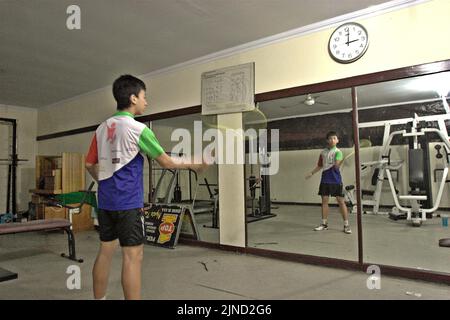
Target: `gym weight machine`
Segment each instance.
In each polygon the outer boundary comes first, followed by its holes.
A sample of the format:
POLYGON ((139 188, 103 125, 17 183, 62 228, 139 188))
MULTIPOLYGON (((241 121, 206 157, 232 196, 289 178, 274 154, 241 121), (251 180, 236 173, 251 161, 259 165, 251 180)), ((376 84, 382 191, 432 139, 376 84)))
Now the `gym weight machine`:
POLYGON ((411 191, 406 195, 396 195, 391 174, 389 168, 386 171, 389 183, 396 207, 398 208, 399 212, 391 212, 390 217, 395 220, 405 214, 408 221, 412 221, 413 226, 420 226, 427 218, 427 214, 430 216, 438 209, 442 196, 449 169, 450 161, 450 144, 449 137, 445 123, 445 120, 450 120, 450 114, 420 117, 416 113, 414 118, 403 119, 403 123, 407 123, 411 126, 410 131, 405 130, 401 130, 393 132, 389 135, 388 141, 384 147, 382 153, 385 154, 394 136, 399 136, 410 139, 410 149, 408 150, 409 168, 409 184, 411 191), (433 203, 431 189, 428 146, 429 142, 427 135, 435 132, 443 144, 447 154, 446 161, 446 166, 443 170, 442 178, 439 184, 437 198, 433 203), (406 207, 401 205, 399 200, 409 200, 411 207, 406 207), (438 128, 428 126, 428 122, 437 122, 438 128), (421 205, 428 201, 427 208, 421 205))
MULTIPOLYGON (((384 126, 383 144, 378 160, 361 164, 362 172, 369 166, 375 167, 374 173, 372 177, 372 185, 376 185, 375 191, 371 192, 362 189, 362 195, 373 195, 373 200, 363 200, 361 205, 372 206, 373 210, 364 213, 380 214, 379 208, 383 182, 388 179, 390 190, 393 196, 395 205, 388 214, 392 220, 404 219, 411 220, 414 226, 420 226, 422 222, 431 217, 433 212, 437 210, 442 196, 444 186, 448 172, 450 143, 445 121, 450 119, 450 114, 435 115, 420 117, 416 114, 413 118, 409 118, 363 123, 359 123, 359 129, 384 126), (409 139, 410 150, 408 151, 409 169, 409 186, 413 189, 409 195, 400 195, 394 184, 391 171, 397 171, 397 181, 398 179, 398 171, 403 164, 404 160, 392 160, 390 145, 395 135, 409 139), (438 198, 434 204, 432 200, 431 180, 428 147, 429 141, 425 134, 436 133, 443 144, 444 151, 445 149, 447 167, 434 169, 434 181, 437 181, 436 174, 439 170, 444 172, 438 190, 438 198), (393 125, 410 125, 410 131, 401 130, 390 133, 393 125), (412 207, 401 207, 399 200, 409 200, 412 207), (433 125, 439 127, 434 129, 433 125)), ((353 208, 357 206, 353 196, 354 186, 346 186, 345 191, 348 205, 353 208)), ((441 159, 445 156, 440 153, 442 146, 436 144, 437 158, 441 159)))
POLYGON ((253 166, 250 177, 246 179, 248 181, 248 185, 250 193, 251 205, 251 212, 247 216, 247 223, 258 221, 264 219, 275 217, 276 215, 271 212, 272 207, 270 197, 270 175, 264 174, 269 172, 270 165, 269 156, 264 148, 259 148, 259 154, 263 157, 263 161, 260 165, 260 177, 258 178, 253 175, 253 166), (258 199, 258 206, 259 207, 255 208, 256 193, 256 189, 260 189, 260 195, 258 199))
MULTIPOLYGON (((375 186, 375 190, 369 190, 365 189, 361 190, 362 196, 362 201, 363 213, 378 214, 389 214, 386 212, 380 211, 380 203, 384 182, 386 179, 385 174, 387 169, 397 172, 397 182, 398 180, 398 172, 403 165, 403 160, 390 160, 390 150, 387 156, 381 156, 381 159, 377 161, 365 162, 361 163, 361 170, 362 176, 373 170, 371 185, 375 186), (372 210, 365 210, 366 205, 372 208, 372 210), (365 196, 371 196, 373 199, 364 199, 365 196)), ((350 209, 352 213, 356 213, 356 203, 354 195, 355 185, 350 185, 345 187, 344 191, 347 205, 350 209)), ((398 193, 397 188, 395 193, 398 193)))
POLYGON ((14 221, 17 217, 17 168, 20 162, 29 161, 25 159, 19 159, 17 152, 17 120, 15 119, 4 118, 0 118, 0 124, 12 125, 11 141, 9 158, 5 159, 0 159, 0 163, 1 165, 5 164, 8 165, 6 202, 6 211, 4 216, 0 220, 6 222, 10 222, 14 221))

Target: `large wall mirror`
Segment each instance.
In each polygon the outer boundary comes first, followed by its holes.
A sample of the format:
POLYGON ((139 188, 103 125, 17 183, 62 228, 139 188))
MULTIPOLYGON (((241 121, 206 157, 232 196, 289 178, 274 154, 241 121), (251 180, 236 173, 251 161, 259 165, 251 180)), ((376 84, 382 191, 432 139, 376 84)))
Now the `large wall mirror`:
MULTIPOLYGON (((356 261, 358 258, 355 216, 349 215, 346 204, 340 207, 336 197, 324 197, 324 210, 328 210, 328 230, 318 231, 314 230, 322 223, 322 198, 318 193, 323 174, 319 171, 309 179, 305 178, 317 165, 320 155, 328 146, 326 135, 331 131, 335 131, 339 141, 336 147, 342 152, 343 161, 339 170, 343 185, 351 185, 355 183, 354 146, 352 136, 351 89, 342 89, 272 100, 259 103, 259 110, 266 116, 268 136, 273 138, 270 132, 278 129, 279 143, 277 152, 269 148, 268 152, 272 162, 278 160, 278 169, 265 176, 262 170, 265 163, 254 164, 246 161, 247 217, 248 247, 261 248, 271 250, 336 258, 356 261), (344 222, 343 214, 353 230, 352 234, 343 233, 344 222)), ((254 122, 246 120, 244 115, 245 129, 255 126, 254 122)), ((265 153, 260 157, 264 161, 265 153)), ((265 152, 259 148, 259 153, 265 152)), ((344 197, 338 197, 343 201, 344 197)))
POLYGON ((384 82, 358 87, 359 132, 360 138, 371 142, 369 147, 360 149, 361 163, 361 181, 364 210, 363 219, 364 260, 369 263, 373 263, 450 273, 449 254, 448 248, 439 247, 439 238, 450 238, 450 232, 445 221, 450 209, 449 149, 450 111, 449 106, 450 72, 440 73, 384 82))
MULTIPOLYGON (((267 130, 279 129, 278 171, 268 177, 261 175, 262 164, 251 164, 247 145, 246 183, 248 247, 298 254, 335 258, 363 263, 437 272, 450 273, 448 248, 439 246, 439 239, 450 238, 448 219, 450 215, 450 178, 449 172, 450 150, 449 132, 450 128, 450 73, 447 61, 415 68, 416 76, 407 68, 345 80, 349 88, 324 91, 327 87, 341 87, 341 83, 310 85, 311 93, 305 93, 305 87, 298 87, 302 95, 290 96, 294 89, 279 94, 283 98, 276 98, 277 93, 269 93, 270 100, 259 99, 258 109, 265 117, 267 130), (318 195, 321 172, 306 180, 305 176, 316 166, 319 156, 326 146, 327 131, 336 131, 339 140, 338 147, 342 153, 343 162, 339 169, 342 179, 344 201, 352 234, 344 233, 342 211, 334 198, 329 198, 328 230, 314 231, 323 217, 322 197, 318 195), (359 183, 361 190, 361 217, 362 227, 358 230, 356 187, 359 183), (357 129, 353 125, 352 114, 353 98, 357 106, 357 129), (359 149, 355 150, 354 131, 359 133, 359 149), (359 166, 360 180, 355 179, 355 166, 359 166), (400 73, 405 75, 405 79, 398 79, 400 73), (366 85, 354 85, 359 83, 373 83, 366 85), (397 80, 382 81, 391 77, 397 80), (352 97, 352 86, 355 92, 352 97)), ((255 123, 243 117, 247 129, 253 127, 255 123)), ((275 156, 269 146, 267 156, 275 156)))
MULTIPOLYGON (((217 164, 211 165, 205 172, 198 174, 190 170, 167 170, 160 167, 156 161, 151 161, 151 171, 147 165, 143 178, 148 181, 146 193, 151 190, 150 194, 157 203, 164 203, 179 204, 187 206, 193 211, 198 233, 202 242, 219 243, 218 198, 218 175, 217 164)), ((208 144, 200 137, 194 135, 203 135, 204 131, 211 128, 204 124, 201 115, 197 113, 152 121, 150 125, 161 145, 167 153, 174 157, 183 156, 194 156, 195 152, 194 143, 196 139, 202 142, 202 148, 208 144), (187 151, 181 148, 180 142, 187 143, 187 151), (200 131, 195 131, 196 126, 200 131)))

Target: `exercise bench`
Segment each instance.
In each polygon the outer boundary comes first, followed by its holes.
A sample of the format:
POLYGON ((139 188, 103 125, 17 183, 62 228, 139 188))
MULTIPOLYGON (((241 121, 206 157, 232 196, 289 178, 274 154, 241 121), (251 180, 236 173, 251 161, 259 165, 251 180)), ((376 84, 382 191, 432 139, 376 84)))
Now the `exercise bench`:
MULTIPOLYGON (((14 234, 30 232, 63 230, 67 233, 68 239, 69 254, 62 253, 61 256, 77 262, 82 263, 83 259, 76 258, 75 240, 72 228, 72 213, 79 213, 81 208, 84 204, 86 199, 86 195, 91 192, 94 183, 93 181, 85 193, 79 205, 77 206, 62 205, 57 202, 49 202, 49 204, 62 207, 65 207, 69 209, 69 220, 63 219, 44 219, 25 222, 20 222, 0 224, 0 235, 14 234)), ((17 274, 0 268, 0 282, 18 278, 17 274)))
MULTIPOLYGON (((67 233, 68 237, 69 254, 62 253, 61 256, 77 262, 82 263, 84 259, 77 259, 76 255, 75 246, 75 241, 73 233, 71 229, 71 224, 69 220, 63 219, 53 219, 49 220, 37 220, 25 222, 21 222, 2 224, 0 226, 0 235, 13 234, 31 232, 61 230, 65 231, 67 233)), ((4 270, 0 268, 0 282, 17 278, 17 274, 4 270)))

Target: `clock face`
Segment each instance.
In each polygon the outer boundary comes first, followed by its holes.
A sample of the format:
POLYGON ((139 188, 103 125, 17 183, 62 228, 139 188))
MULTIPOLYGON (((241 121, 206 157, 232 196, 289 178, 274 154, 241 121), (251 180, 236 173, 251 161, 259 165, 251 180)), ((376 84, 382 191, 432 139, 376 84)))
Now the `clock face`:
POLYGON ((368 34, 366 30, 362 25, 355 23, 347 23, 338 27, 331 36, 328 45, 328 49, 331 56, 335 61, 342 63, 350 63, 355 61, 361 57, 366 51, 368 47, 368 34))

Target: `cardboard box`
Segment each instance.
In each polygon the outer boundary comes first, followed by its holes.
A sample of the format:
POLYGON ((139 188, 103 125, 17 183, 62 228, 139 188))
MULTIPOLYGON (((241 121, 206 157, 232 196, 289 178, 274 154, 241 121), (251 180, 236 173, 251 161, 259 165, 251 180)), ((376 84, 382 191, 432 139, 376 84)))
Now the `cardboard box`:
MULTIPOLYGON (((73 232, 77 232, 81 231, 92 230, 94 229, 93 218, 92 220, 91 213, 92 207, 86 204, 82 206, 81 211, 79 214, 73 214, 72 219, 72 224, 73 232)), ((79 204, 72 204, 73 206, 77 206, 79 204)))
POLYGON ((55 178, 51 176, 47 176, 43 179, 45 180, 44 187, 45 190, 55 190, 55 178))
POLYGON ((55 163, 52 158, 43 158, 41 162, 40 170, 41 172, 41 176, 52 176, 52 171, 56 168, 55 163))
POLYGON ((34 204, 41 204, 43 201, 42 197, 36 194, 32 194, 31 198, 31 202, 34 204))
POLYGON ((44 158, 42 162, 42 166, 41 167, 43 171, 52 171, 50 170, 54 169, 54 162, 49 158, 44 158))
POLYGON ((66 209, 64 208, 55 207, 51 206, 45 206, 45 219, 67 219, 66 213, 66 209))
POLYGON ((41 203, 42 204, 37 204, 36 207, 36 219, 44 219, 45 217, 45 205, 41 203))
POLYGON ((53 169, 43 169, 41 172, 41 176, 45 177, 49 177, 53 176, 53 169))

